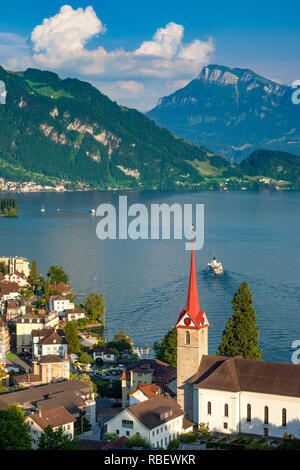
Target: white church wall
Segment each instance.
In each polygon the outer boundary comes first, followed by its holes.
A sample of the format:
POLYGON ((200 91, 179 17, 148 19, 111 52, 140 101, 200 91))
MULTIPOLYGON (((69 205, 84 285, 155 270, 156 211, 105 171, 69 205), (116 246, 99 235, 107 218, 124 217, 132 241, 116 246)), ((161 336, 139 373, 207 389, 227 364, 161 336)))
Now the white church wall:
POLYGON ((241 392, 241 401, 240 405, 241 413, 241 432, 261 435, 265 435, 265 430, 266 428, 269 436, 282 438, 284 433, 294 434, 296 438, 300 438, 300 398, 248 392, 241 392), (269 424, 264 424, 264 409, 267 405, 269 412, 269 424), (251 422, 247 422, 247 405, 251 404, 251 422), (282 410, 286 408, 286 426, 282 426, 282 410))
POLYGON ((206 389, 195 389, 197 397, 195 400, 197 408, 197 414, 194 418, 198 424, 203 423, 208 426, 210 431, 215 431, 229 434, 238 432, 239 412, 239 393, 206 389), (228 416, 225 416, 225 404, 228 404, 228 416), (209 401, 211 404, 211 412, 209 415, 208 405, 209 401))

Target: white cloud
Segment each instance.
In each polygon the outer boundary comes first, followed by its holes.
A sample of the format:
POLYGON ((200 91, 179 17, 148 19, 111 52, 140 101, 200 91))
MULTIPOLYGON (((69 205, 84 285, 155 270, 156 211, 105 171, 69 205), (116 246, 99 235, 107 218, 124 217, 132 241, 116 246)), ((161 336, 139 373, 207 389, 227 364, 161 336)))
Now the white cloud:
POLYGON ((139 93, 143 92, 144 88, 143 84, 136 81, 130 80, 126 81, 117 81, 116 84, 122 89, 127 90, 132 93, 135 94, 141 94, 139 93))
MULTIPOLYGON (((189 43, 184 43, 184 27, 171 21, 165 27, 158 28, 151 40, 142 41, 140 46, 132 51, 127 51, 121 47, 108 52, 102 45, 92 49, 86 47, 90 40, 96 38, 100 41, 99 35, 105 33, 106 28, 96 14, 92 7, 74 9, 68 5, 64 5, 56 15, 46 19, 32 31, 30 45, 24 54, 24 39, 22 45, 22 53, 15 55, 11 54, 5 65, 12 69, 34 67, 52 70, 56 71, 64 76, 74 74, 81 78, 95 82, 105 81, 105 89, 111 88, 113 95, 108 95, 115 99, 119 94, 137 97, 142 94, 150 92, 152 106, 156 94, 155 102, 165 88, 165 84, 176 81, 189 80, 198 74, 202 66, 208 64, 215 49, 213 38, 202 40, 196 39, 189 43)), ((0 36, 0 54, 1 50, 1 34, 0 36)))

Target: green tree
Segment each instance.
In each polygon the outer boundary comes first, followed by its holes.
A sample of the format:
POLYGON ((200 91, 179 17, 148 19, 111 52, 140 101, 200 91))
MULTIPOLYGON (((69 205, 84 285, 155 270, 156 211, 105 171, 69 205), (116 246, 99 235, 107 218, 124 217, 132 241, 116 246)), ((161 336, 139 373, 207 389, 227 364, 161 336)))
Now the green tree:
POLYGON ((0 273, 2 273, 4 275, 8 274, 8 268, 6 264, 2 262, 0 264, 0 273))
POLYGON ((37 260, 36 262, 35 258, 32 262, 32 267, 31 265, 30 273, 28 277, 28 280, 30 284, 33 288, 37 287, 37 286, 39 282, 40 276, 38 272, 37 260))
POLYGON ((112 442, 118 439, 119 437, 120 436, 116 433, 105 433, 104 436, 106 442, 112 442))
POLYGON ((82 352, 79 358, 79 361, 84 364, 91 364, 93 363, 93 359, 87 354, 88 353, 82 352))
POLYGON ((31 450, 31 442, 30 427, 25 421, 24 413, 17 404, 11 404, 7 410, 0 410, 0 450, 31 450))
POLYGON ((125 448, 141 447, 142 448, 147 449, 151 449, 151 445, 147 440, 143 438, 138 434, 134 434, 134 435, 128 438, 125 442, 125 448))
POLYGON ((77 442, 73 440, 68 436, 63 433, 63 429, 60 427, 57 431, 53 430, 51 426, 47 426, 44 431, 41 435, 38 442, 38 449, 41 450, 79 450, 80 448, 77 442))
POLYGON ((50 278, 51 284, 57 284, 61 282, 66 284, 69 282, 69 278, 67 274, 65 272, 63 267, 61 266, 50 266, 49 271, 48 269, 47 277, 50 278))
POLYGON ((89 375, 85 374, 76 374, 70 373, 70 380, 77 380, 81 381, 90 386, 91 392, 95 394, 96 397, 97 395, 97 387, 95 383, 90 379, 89 375))
POLYGON ((222 335, 222 340, 218 350, 217 355, 221 356, 230 357, 241 356, 246 359, 251 360, 260 360, 262 352, 259 346, 258 338, 259 332, 259 328, 257 325, 257 319, 253 305, 252 294, 247 283, 243 282, 240 286, 233 299, 231 302, 233 310, 233 314, 227 322, 222 335))
POLYGON ((84 306, 88 314, 91 318, 93 322, 102 323, 102 317, 105 312, 105 300, 103 295, 101 294, 92 293, 85 299, 84 304, 84 306))
POLYGON ((45 297, 46 304, 48 304, 50 295, 50 283, 48 279, 46 280, 45 280, 43 289, 44 293, 44 299, 45 297))
POLYGON ((115 334, 113 338, 113 342, 124 343, 126 343, 130 345, 132 344, 132 338, 127 336, 123 330, 119 332, 121 333, 115 334))
POLYGON ((155 357, 160 360, 169 364, 175 367, 177 366, 177 328, 172 328, 161 340, 161 342, 155 342, 154 345, 155 357))
POLYGON ((65 327, 64 329, 68 346, 73 354, 77 354, 81 352, 81 346, 78 334, 76 330, 76 328, 73 322, 68 322, 65 327))

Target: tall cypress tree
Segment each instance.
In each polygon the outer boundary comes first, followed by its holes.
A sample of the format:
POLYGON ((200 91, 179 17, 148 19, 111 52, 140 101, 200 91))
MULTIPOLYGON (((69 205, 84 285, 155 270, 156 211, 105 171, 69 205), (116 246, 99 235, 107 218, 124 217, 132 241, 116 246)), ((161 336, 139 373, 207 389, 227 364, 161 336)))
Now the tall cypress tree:
POLYGON ((233 314, 227 322, 222 335, 222 340, 216 355, 229 357, 240 356, 249 360, 260 360, 261 358, 262 351, 259 347, 258 337, 259 333, 259 328, 256 323, 257 319, 253 305, 252 294, 247 283, 243 282, 240 286, 233 299, 231 302, 233 310, 233 314))

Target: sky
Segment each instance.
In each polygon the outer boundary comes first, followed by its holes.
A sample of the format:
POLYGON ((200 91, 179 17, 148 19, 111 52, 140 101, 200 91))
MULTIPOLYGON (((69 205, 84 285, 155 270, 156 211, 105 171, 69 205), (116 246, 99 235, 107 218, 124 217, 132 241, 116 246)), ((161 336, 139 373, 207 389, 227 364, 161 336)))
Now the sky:
POLYGON ((216 0, 212 1, 190 0, 152 0, 148 2, 133 0, 91 0, 87 1, 31 0, 14 0, 14 2, 0 2, 0 65, 10 70, 23 70, 29 67, 51 70, 63 77, 74 77, 90 82, 111 98, 120 104, 146 111, 154 107, 160 97, 165 96, 184 86, 199 74, 203 66, 213 63, 233 67, 249 68, 263 76, 289 85, 300 78, 300 30, 299 26, 300 0, 253 0, 249 2, 216 0))

